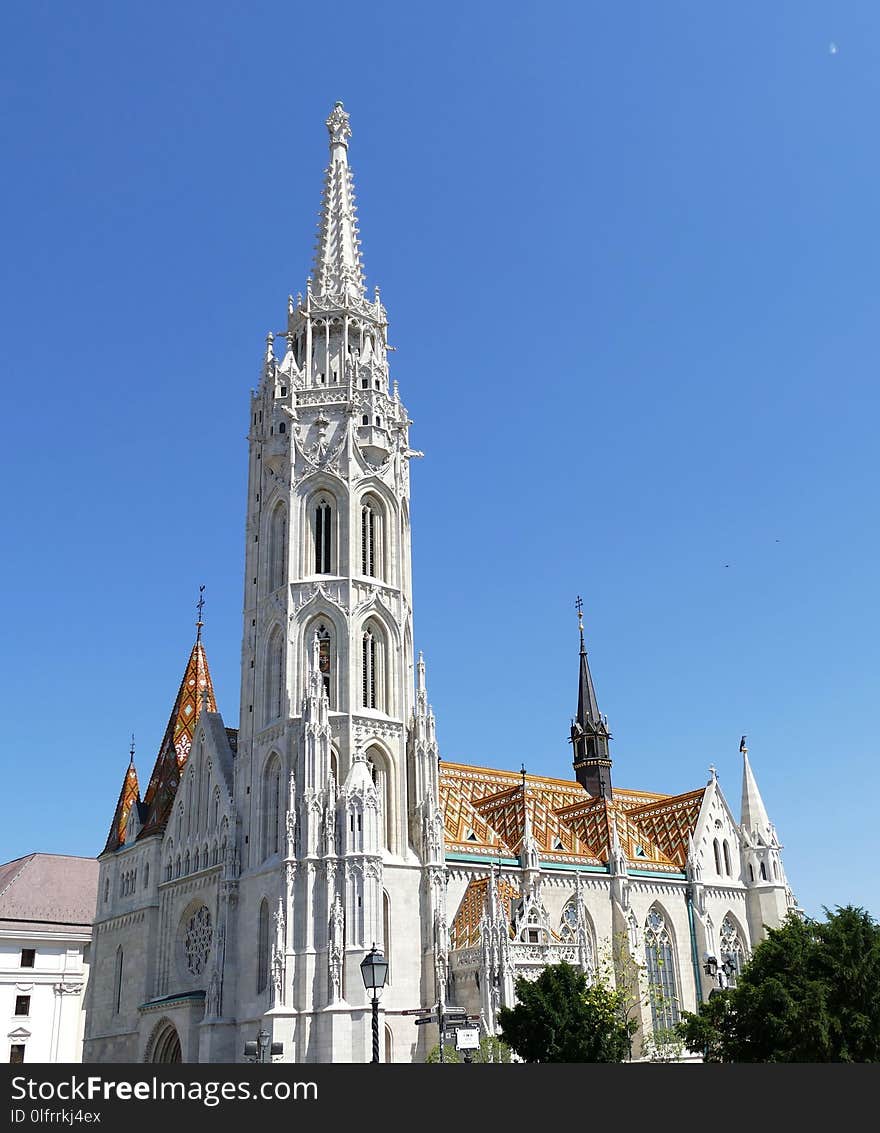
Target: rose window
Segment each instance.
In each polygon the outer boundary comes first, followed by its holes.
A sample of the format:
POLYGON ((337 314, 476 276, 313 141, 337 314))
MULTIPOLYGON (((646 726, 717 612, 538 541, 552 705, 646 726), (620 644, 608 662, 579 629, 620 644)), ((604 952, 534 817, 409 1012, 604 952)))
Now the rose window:
POLYGON ((205 970, 212 940, 212 927, 211 916, 207 906, 201 905, 192 915, 187 922, 184 938, 184 951, 188 971, 194 975, 199 975, 205 970))

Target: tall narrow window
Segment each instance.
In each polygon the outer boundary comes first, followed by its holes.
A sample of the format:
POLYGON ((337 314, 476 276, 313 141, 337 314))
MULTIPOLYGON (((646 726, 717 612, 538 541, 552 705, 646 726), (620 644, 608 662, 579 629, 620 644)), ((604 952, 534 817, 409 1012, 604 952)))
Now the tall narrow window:
POLYGON ((278 756, 273 754, 268 761, 263 775, 262 798, 263 827, 262 834, 262 858, 265 859, 279 852, 281 843, 282 802, 281 791, 281 765, 278 756))
POLYGON ((365 628, 362 638, 362 703, 364 707, 385 711, 384 684, 384 658, 383 641, 379 629, 371 624, 365 628))
POLYGON ((259 994, 265 991, 268 983, 269 955, 269 910, 267 901, 264 897, 260 905, 258 920, 257 976, 257 993, 259 994))
POLYGON ((283 585, 285 572, 287 533, 287 514, 285 506, 279 502, 273 510, 270 523, 268 556, 269 560, 269 590, 274 591, 283 585))
POLYGON ((384 507, 375 497, 367 497, 362 500, 361 511, 361 573, 367 577, 386 578, 384 555, 384 507))
POLYGON ((731 860, 728 840, 725 839, 723 843, 723 852, 725 868, 726 875, 731 875, 731 860))
POLYGON ((330 632, 326 625, 322 623, 318 626, 317 631, 319 642, 318 663, 324 686, 331 707, 334 707, 334 697, 332 691, 331 652, 331 637, 330 632))
POLYGON ((269 641, 266 658, 266 675, 264 697, 264 725, 280 717, 282 712, 283 676, 283 637, 280 629, 276 628, 272 634, 269 641))
POLYGON ((320 500, 316 505, 314 517, 315 566, 315 573, 333 573, 332 558, 332 509, 330 503, 326 500, 320 500))
POLYGON ((362 574, 371 577, 376 576, 376 515, 373 507, 368 500, 361 508, 361 540, 362 562, 362 574))
POLYGON ((390 984, 392 979, 391 956, 391 919, 390 900, 387 891, 383 890, 383 950, 388 967, 386 979, 386 983, 390 984))
POLYGON ((679 1009, 675 978, 672 942, 665 922, 658 909, 652 908, 648 915, 644 934, 645 956, 650 995, 653 1028, 655 1033, 669 1032, 679 1021, 679 1009))
POLYGON ((121 946, 116 953, 116 961, 114 991, 114 1014, 119 1014, 121 1006, 121 1001, 123 981, 123 962, 124 958, 121 946))
POLYGON ((713 844, 714 852, 715 867, 717 875, 721 875, 722 871, 721 862, 720 848, 718 839, 715 839, 713 844))

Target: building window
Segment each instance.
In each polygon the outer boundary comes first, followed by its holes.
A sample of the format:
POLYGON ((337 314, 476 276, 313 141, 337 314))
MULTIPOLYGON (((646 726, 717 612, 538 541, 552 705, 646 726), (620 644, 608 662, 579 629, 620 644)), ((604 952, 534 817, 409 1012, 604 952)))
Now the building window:
POLYGON ((190 917, 186 925, 183 943, 188 971, 195 976, 201 975, 206 969, 213 938, 212 920, 208 907, 202 903, 190 917))
MULTIPOLYGON (((335 698, 333 686, 332 658, 333 654, 331 631, 326 623, 318 623, 316 630, 318 641, 318 669, 322 676, 325 691, 331 708, 335 708, 335 698)), ((314 639, 307 634, 305 643, 310 646, 314 639)), ((307 668, 311 667, 312 659, 307 659, 307 668)))
POLYGON ((380 631, 377 626, 369 624, 362 634, 362 703, 364 707, 386 711, 385 694, 384 663, 385 659, 384 644, 380 631))
POLYGON ((121 1001, 123 981, 123 964, 124 958, 122 948, 118 948, 116 954, 116 962, 114 988, 114 1014, 119 1014, 121 1005, 121 1001))
POLYGON ((35 961, 36 949, 22 949, 21 952, 20 963, 20 967, 25 968, 33 968, 35 965, 35 961))
POLYGON ((14 1014, 17 1016, 29 1016, 30 1012, 30 995, 17 995, 15 1002, 15 1010, 14 1014))
POLYGON ((735 924, 729 916, 723 920, 720 933, 720 956, 722 963, 726 960, 730 961, 733 970, 729 977, 730 986, 735 986, 738 977, 743 967, 745 956, 745 951, 735 924))
POLYGON ((265 991, 268 983, 269 955, 269 911, 267 899, 263 899, 260 905, 258 923, 258 952, 257 975, 257 993, 259 994, 265 991))
POLYGON ((282 632, 276 627, 269 640, 266 658, 266 681, 264 697, 264 725, 281 717, 282 709, 283 664, 284 646, 282 632))
POLYGON ((653 1029, 656 1034, 668 1032, 679 1022, 679 1011, 675 977, 672 941, 665 922, 658 909, 652 908, 646 921, 644 933, 645 956, 650 995, 653 1029))
POLYGON ((328 574, 333 573, 332 553, 332 525, 333 513, 330 503, 326 500, 320 500, 316 506, 314 516, 315 573, 322 574, 328 574))
POLYGON ((363 576, 384 578, 382 516, 381 505, 370 497, 363 501, 361 509, 361 569, 363 576))
POLYGON ((263 777, 262 797, 263 825, 262 858, 265 859, 279 852, 281 843, 282 806, 281 793, 281 764, 277 755, 272 755, 267 763, 263 777))
POLYGON ((726 875, 731 876, 731 861, 728 841, 726 839, 723 844, 723 853, 726 875))
POLYGON ((287 533, 287 512, 283 504, 279 502, 272 513, 269 532, 269 590, 274 591, 283 585, 286 561, 287 533))
POLYGON ((10 1049, 9 1064, 21 1064, 24 1062, 25 1048, 25 1044, 11 1044, 10 1049))
POLYGON ((715 839, 713 844, 714 852, 715 868, 718 875, 722 874, 721 861, 720 848, 718 839, 715 839))

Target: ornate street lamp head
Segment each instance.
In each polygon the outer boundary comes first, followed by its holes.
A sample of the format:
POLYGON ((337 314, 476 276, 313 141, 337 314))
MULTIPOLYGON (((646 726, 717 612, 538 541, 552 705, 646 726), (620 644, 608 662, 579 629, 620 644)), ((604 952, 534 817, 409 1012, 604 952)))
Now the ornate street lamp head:
POLYGON ((373 944, 371 951, 365 955, 360 966, 365 988, 376 997, 385 986, 389 965, 383 953, 373 944))

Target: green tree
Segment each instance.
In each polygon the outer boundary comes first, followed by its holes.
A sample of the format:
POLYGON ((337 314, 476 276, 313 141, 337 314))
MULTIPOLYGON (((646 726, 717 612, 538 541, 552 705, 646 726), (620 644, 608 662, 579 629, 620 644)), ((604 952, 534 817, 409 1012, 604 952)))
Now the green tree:
POLYGON ((702 1052, 708 1061, 745 1062, 880 1062, 880 926, 864 909, 848 906, 827 913, 825 922, 805 920, 791 913, 778 929, 770 929, 740 976, 736 987, 713 997, 695 1014, 685 1013, 679 1030, 688 1048, 702 1052))
MULTIPOLYGON (((494 1036, 485 1035, 480 1038, 480 1048, 472 1053, 471 1061, 475 1064, 487 1064, 510 1063, 512 1059, 512 1052, 506 1043, 494 1036)), ((446 1044, 444 1048, 444 1063, 455 1064, 465 1062, 462 1053, 454 1045, 446 1044)), ((427 1063, 435 1064, 440 1062, 439 1054, 440 1049, 438 1044, 433 1047, 426 1059, 427 1063)))
POLYGON ((629 1056, 631 1035, 637 1027, 635 1021, 626 1017, 621 992, 612 989, 602 977, 589 984, 583 972, 565 963, 545 967, 535 982, 518 977, 515 987, 518 1003, 514 1008, 501 1008, 499 1017, 502 1038, 524 1062, 538 1063, 561 1062, 621 1062, 629 1056))

